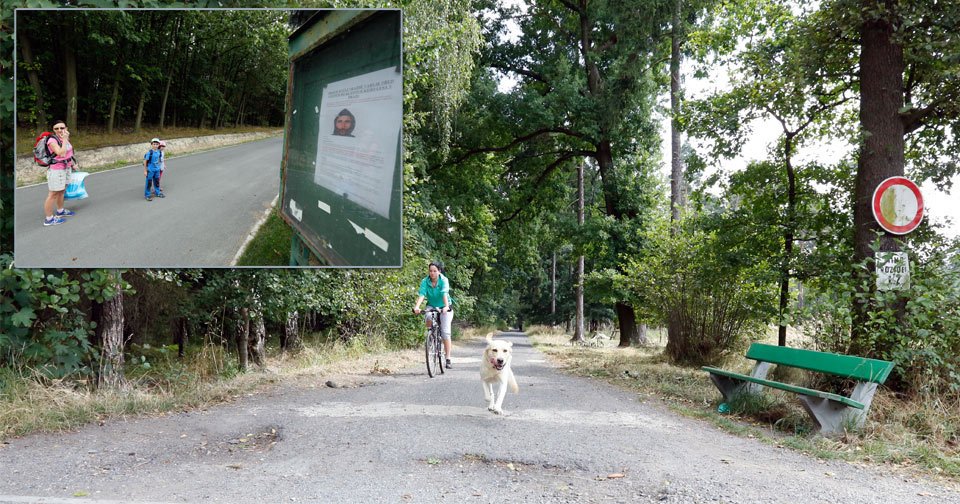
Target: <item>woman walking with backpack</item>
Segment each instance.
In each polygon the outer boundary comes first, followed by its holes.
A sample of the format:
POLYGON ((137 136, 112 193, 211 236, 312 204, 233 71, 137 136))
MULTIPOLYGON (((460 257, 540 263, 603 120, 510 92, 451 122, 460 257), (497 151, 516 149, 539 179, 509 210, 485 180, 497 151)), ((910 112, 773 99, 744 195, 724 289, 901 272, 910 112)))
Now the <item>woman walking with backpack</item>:
POLYGON ((64 209, 64 197, 70 168, 76 165, 73 156, 74 151, 69 139, 70 134, 64 121, 58 120, 53 123, 54 135, 49 136, 46 140, 47 149, 55 155, 54 161, 49 165, 47 171, 48 195, 44 204, 45 218, 43 222, 44 226, 58 225, 65 222, 64 217, 76 215, 74 211, 64 209))

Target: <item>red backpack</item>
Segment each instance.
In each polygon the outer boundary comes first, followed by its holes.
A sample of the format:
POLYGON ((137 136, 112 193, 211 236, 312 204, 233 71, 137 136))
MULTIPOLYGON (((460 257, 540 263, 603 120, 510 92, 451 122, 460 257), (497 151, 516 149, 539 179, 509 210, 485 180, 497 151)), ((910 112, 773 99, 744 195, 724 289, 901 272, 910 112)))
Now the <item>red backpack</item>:
POLYGON ((52 153, 49 149, 47 145, 48 138, 52 137, 57 141, 58 145, 62 146, 62 142, 57 136, 52 133, 45 131, 36 138, 33 150, 34 158, 35 162, 39 165, 45 167, 55 163, 56 154, 52 153))

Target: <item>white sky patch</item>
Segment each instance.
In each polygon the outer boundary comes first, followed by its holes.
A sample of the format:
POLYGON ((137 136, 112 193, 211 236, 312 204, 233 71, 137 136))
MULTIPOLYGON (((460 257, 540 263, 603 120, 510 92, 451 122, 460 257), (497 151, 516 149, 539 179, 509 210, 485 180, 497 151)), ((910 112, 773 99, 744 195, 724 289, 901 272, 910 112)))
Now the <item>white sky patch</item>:
MULTIPOLYGON (((769 150, 782 135, 782 125, 768 115, 749 124, 750 132, 749 138, 736 158, 720 160, 708 168, 708 175, 716 172, 721 165, 724 173, 729 174, 745 169, 750 162, 769 159, 769 150)), ((960 204, 955 203, 956 196, 937 190, 933 183, 927 182, 920 185, 925 207, 924 219, 945 225, 942 232, 949 237, 960 237, 960 204)), ((824 164, 834 164, 851 152, 853 146, 843 141, 826 141, 801 147, 794 158, 796 165, 813 162, 824 164)), ((693 78, 693 67, 686 63, 682 66, 684 93, 687 99, 698 99, 720 90, 729 89, 730 83, 726 74, 720 71, 710 82, 693 78)), ((669 118, 664 118, 661 122, 663 162, 662 168, 665 179, 669 180, 671 143, 669 118)), ((702 142, 684 135, 681 142, 688 143, 705 157, 707 146, 702 142)), ((660 103, 669 108, 669 94, 660 97, 660 103)), ((960 175, 952 179, 955 186, 960 187, 960 175)), ((710 192, 718 195, 718 190, 710 192)))
MULTIPOLYGON (((516 74, 497 71, 498 79, 498 84, 497 88, 499 93, 509 93, 518 83, 520 78, 516 74)), ((515 20, 508 20, 504 23, 508 33, 501 36, 501 42, 510 43, 517 42, 520 38, 521 29, 515 20)), ((519 7, 522 12, 526 12, 528 8, 528 4, 523 0, 505 0, 501 3, 509 7, 519 7)))

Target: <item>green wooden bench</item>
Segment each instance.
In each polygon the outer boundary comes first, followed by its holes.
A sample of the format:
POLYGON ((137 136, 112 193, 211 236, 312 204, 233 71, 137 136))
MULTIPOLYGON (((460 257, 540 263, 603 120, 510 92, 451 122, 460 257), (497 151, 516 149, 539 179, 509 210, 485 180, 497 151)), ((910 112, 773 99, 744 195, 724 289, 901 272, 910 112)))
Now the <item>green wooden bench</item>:
POLYGON ((745 356, 757 362, 750 376, 711 367, 703 366, 703 370, 709 372, 712 380, 722 394, 725 402, 729 402, 740 393, 759 394, 764 386, 798 394, 800 401, 815 423, 818 431, 827 434, 842 433, 845 426, 862 427, 878 386, 886 380, 894 366, 892 362, 874 359, 756 343, 752 343, 745 356), (856 384, 849 397, 769 380, 766 376, 772 364, 797 368, 856 380, 856 384))

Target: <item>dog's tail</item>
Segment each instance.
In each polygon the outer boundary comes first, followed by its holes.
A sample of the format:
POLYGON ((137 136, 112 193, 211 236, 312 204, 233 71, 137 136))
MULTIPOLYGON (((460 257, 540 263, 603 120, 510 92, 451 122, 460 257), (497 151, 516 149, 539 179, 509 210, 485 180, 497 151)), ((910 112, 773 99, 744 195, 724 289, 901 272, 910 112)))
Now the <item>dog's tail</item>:
POLYGON ((492 341, 493 337, 493 332, 488 332, 486 335, 486 340, 489 345, 492 341))
POLYGON ((512 373, 510 373, 509 382, 508 381, 509 386, 513 393, 519 393, 519 388, 517 383, 512 373))

